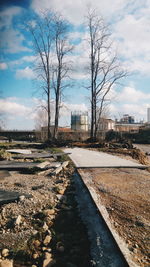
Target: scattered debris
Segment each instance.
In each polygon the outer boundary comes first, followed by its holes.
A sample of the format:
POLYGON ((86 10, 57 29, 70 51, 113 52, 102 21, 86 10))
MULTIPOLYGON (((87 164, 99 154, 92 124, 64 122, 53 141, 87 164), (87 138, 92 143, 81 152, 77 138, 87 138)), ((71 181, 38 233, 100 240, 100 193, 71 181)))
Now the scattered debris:
POLYGON ((7 160, 11 159, 11 154, 3 149, 1 149, 0 152, 0 161, 3 160, 7 160))
POLYGON ((0 212, 0 256, 4 248, 10 252, 6 257, 1 256, 0 263, 0 267, 25 267, 30 266, 34 267, 61 266, 63 267, 68 266, 69 263, 75 266, 90 267, 90 262, 89 245, 86 231, 78 215, 76 202, 71 183, 71 177, 74 169, 68 162, 63 162, 62 153, 58 153, 58 157, 61 157, 61 162, 57 162, 57 156, 45 158, 45 161, 40 159, 43 153, 39 153, 39 163, 37 158, 26 159, 26 155, 13 155, 14 160, 1 162, 1 166, 6 165, 6 171, 2 170, 2 179, 0 179, 0 203, 1 207, 0 212), (26 166, 26 170, 36 168, 36 172, 26 172, 21 167, 26 166), (10 177, 4 178, 5 173, 10 167, 10 177), (72 254, 72 249, 77 249, 77 255, 72 254), (50 179, 46 176, 50 174, 50 179), (81 238, 80 242, 77 241, 81 238), (13 258, 14 262, 10 259, 13 258), (16 166, 11 169, 12 166, 16 166))

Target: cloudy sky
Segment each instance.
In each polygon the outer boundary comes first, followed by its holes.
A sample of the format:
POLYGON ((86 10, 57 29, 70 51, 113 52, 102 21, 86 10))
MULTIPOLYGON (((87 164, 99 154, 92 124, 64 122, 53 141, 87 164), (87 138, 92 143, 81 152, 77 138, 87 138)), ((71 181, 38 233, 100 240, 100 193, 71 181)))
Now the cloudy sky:
POLYGON ((115 46, 123 63, 132 74, 122 82, 122 87, 114 86, 111 95, 112 100, 109 107, 109 118, 119 118, 126 113, 135 116, 136 121, 141 120, 147 120, 147 108, 150 107, 150 11, 150 0, 92 0, 91 3, 87 0, 26 0, 1 0, 0 13, 0 37, 1 41, 0 48, 0 112, 6 129, 33 129, 39 113, 38 108, 39 102, 44 100, 38 100, 43 96, 35 93, 37 85, 37 79, 34 70, 34 63, 36 58, 33 49, 30 35, 22 26, 24 15, 28 16, 33 12, 37 13, 40 17, 42 10, 51 8, 61 13, 72 25, 72 31, 69 35, 70 41, 76 44, 74 52, 70 57, 73 64, 72 78, 74 79, 74 85, 65 92, 65 97, 63 100, 63 107, 61 113, 61 125, 70 125, 70 112, 76 110, 89 110, 89 92, 85 88, 84 84, 86 77, 86 73, 84 68, 88 59, 88 48, 85 42, 86 32, 83 32, 83 24, 85 20, 86 11, 88 5, 96 9, 98 13, 102 15, 110 27, 115 46))

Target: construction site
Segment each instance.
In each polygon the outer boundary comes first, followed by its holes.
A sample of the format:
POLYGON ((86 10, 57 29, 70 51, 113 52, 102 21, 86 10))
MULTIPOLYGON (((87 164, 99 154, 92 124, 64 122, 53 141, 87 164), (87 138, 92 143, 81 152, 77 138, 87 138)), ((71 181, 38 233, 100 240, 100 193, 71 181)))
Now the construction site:
POLYGON ((67 147, 55 145, 47 146, 41 143, 21 143, 1 143, 0 180, 0 267, 23 267, 27 266, 38 267, 65 267, 112 266, 116 267, 125 266, 149 266, 149 210, 150 204, 149 200, 150 166, 150 147, 142 145, 131 145, 127 149, 127 144, 108 143, 70 142, 67 147))

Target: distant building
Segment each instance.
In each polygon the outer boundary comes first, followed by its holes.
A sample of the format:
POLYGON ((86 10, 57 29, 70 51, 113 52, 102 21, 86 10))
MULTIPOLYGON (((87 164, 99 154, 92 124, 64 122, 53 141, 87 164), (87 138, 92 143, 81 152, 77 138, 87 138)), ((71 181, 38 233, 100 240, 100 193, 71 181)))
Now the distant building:
POLYGON ((140 126, 143 126, 143 122, 135 123, 135 121, 134 117, 127 114, 126 114, 119 120, 121 121, 116 121, 115 130, 118 132, 126 132, 135 133, 140 131, 138 130, 142 127, 140 126))
POLYGON ((123 123, 127 124, 131 124, 135 122, 134 119, 134 117, 132 116, 127 115, 129 114, 125 114, 124 113, 123 118, 120 119, 120 122, 123 123))
POLYGON ((115 126, 116 131, 119 132, 124 132, 135 133, 139 132, 139 130, 143 124, 139 123, 121 123, 117 122, 115 126))
POLYGON ((87 132, 89 127, 88 126, 88 112, 79 112, 75 111, 77 112, 72 112, 71 115, 71 129, 74 131, 83 131, 87 132))
POLYGON ((107 131, 111 130, 115 130, 115 121, 111 119, 101 118, 99 123, 98 130, 99 131, 107 132, 107 131))
POLYGON ((147 108, 147 122, 150 123, 150 108, 147 108))

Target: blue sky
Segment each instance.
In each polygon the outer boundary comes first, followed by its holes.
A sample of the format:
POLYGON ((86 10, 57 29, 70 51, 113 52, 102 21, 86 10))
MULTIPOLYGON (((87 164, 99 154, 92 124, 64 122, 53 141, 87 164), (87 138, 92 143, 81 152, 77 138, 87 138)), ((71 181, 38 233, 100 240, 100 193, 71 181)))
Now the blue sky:
POLYGON ((69 21, 72 26, 72 31, 69 35, 70 41, 75 44, 75 49, 73 54, 69 58, 72 62, 74 71, 70 74, 74 80, 74 86, 66 91, 61 112, 61 125, 65 126, 70 124, 70 112, 76 110, 89 110, 89 93, 84 87, 86 76, 85 66, 88 62, 88 47, 86 41, 87 33, 83 29, 83 24, 88 4, 95 7, 98 13, 102 15, 107 23, 109 23, 116 48, 124 66, 130 70, 132 75, 122 81, 122 87, 114 86, 111 93, 112 100, 109 107, 108 116, 113 119, 120 118, 123 114, 127 113, 134 116, 136 120, 147 120, 147 108, 150 107, 150 15, 150 0, 93 0, 91 5, 89 0, 63 0, 21 0, 6 0, 2 0, 0 10, 0 37, 1 41, 0 48, 0 89, 1 93, 0 106, 0 111, 6 129, 33 129, 39 119, 39 111, 37 108, 40 102, 44 100, 40 94, 34 94, 37 87, 37 80, 34 68, 35 55, 33 49, 30 35, 23 29, 22 24, 24 15, 32 14, 33 10, 40 16, 42 10, 51 8, 59 12, 69 21))

